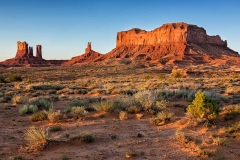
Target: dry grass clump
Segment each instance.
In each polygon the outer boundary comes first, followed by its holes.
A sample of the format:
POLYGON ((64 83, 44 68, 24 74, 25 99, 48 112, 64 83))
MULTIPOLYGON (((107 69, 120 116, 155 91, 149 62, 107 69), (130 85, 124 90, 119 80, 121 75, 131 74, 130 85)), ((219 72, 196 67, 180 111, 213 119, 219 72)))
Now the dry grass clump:
POLYGON ((14 95, 12 98, 13 105, 14 104, 21 104, 25 102, 26 100, 26 99, 19 95, 14 95))
POLYGON ((55 135, 50 136, 45 128, 41 127, 37 128, 36 127, 33 127, 29 128, 25 134, 25 138, 24 138, 28 143, 27 151, 28 150, 32 151, 43 150, 46 145, 47 145, 50 140, 53 140, 59 138, 59 136, 55 135))
POLYGON ((95 109, 99 112, 109 112, 113 111, 115 107, 114 106, 114 102, 112 101, 107 100, 103 101, 102 99, 102 101, 94 103, 93 105, 95 109))
POLYGON ((128 116, 126 111, 120 111, 119 116, 120 121, 121 120, 125 120, 128 119, 128 116))
POLYGON ((163 111, 156 114, 158 115, 155 117, 150 118, 150 123, 155 125, 159 125, 168 121, 170 121, 171 117, 172 118, 174 114, 171 112, 167 111, 163 111))
POLYGON ((77 107, 73 107, 71 111, 72 115, 73 113, 74 118, 78 118, 76 119, 81 118, 79 119, 84 119, 89 116, 89 112, 85 110, 85 107, 83 106, 75 106, 77 107))
POLYGON ((60 121, 62 117, 61 112, 60 110, 55 111, 53 110, 49 110, 51 111, 47 112, 47 116, 50 123, 56 123, 60 121))
POLYGON ((37 112, 30 117, 30 120, 34 122, 46 120, 48 117, 46 112, 44 111, 39 111, 41 112, 37 112))

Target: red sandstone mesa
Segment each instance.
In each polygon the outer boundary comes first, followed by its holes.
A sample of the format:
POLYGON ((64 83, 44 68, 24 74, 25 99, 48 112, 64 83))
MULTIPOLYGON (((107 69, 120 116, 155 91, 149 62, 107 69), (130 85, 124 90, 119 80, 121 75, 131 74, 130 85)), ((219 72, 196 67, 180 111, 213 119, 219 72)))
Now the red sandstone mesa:
POLYGON ((36 45, 36 57, 40 58, 41 60, 42 58, 42 46, 40 45, 36 45))

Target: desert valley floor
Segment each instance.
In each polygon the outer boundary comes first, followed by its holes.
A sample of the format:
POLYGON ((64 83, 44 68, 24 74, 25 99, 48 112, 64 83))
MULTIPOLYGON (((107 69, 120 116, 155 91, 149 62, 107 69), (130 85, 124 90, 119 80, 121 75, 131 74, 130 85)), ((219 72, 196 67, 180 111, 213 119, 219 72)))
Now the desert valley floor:
POLYGON ((33 67, 1 68, 0 73, 0 160, 38 159, 49 160, 78 160, 100 160, 143 159, 152 160, 177 159, 181 160, 192 159, 236 160, 240 158, 240 68, 218 67, 191 66, 180 69, 167 68, 156 66, 149 66, 138 64, 98 65, 89 65, 65 67, 43 67, 37 68, 33 67), (198 91, 208 96, 220 109, 219 113, 214 117, 207 119, 195 119, 188 114, 188 106, 193 102, 198 91), (42 134, 43 137, 37 137, 37 133, 42 134))

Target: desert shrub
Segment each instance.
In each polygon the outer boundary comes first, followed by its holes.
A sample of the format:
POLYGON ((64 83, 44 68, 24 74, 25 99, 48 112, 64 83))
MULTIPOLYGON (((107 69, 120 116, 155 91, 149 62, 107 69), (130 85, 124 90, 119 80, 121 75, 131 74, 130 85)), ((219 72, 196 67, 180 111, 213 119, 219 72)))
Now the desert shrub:
POLYGON ((38 112, 37 112, 30 117, 31 121, 35 122, 40 121, 46 120, 48 118, 46 112, 42 111, 38 112))
POLYGON ((88 133, 83 133, 85 134, 81 134, 70 137, 71 140, 80 140, 82 142, 86 143, 90 143, 94 141, 94 138, 92 134, 88 133))
POLYGON ((50 132, 55 132, 63 130, 61 129, 63 128, 59 125, 55 125, 50 127, 50 132))
POLYGON ((40 99, 42 100, 39 100, 34 103, 38 108, 42 108, 46 110, 49 110, 51 107, 51 103, 48 101, 44 99, 40 99))
POLYGON ((170 121, 170 120, 174 114, 172 112, 166 111, 161 111, 163 112, 159 112, 156 117, 154 117, 150 118, 150 123, 155 125, 159 125, 163 122, 170 121))
POLYGON ((22 77, 16 74, 13 74, 8 77, 8 78, 10 82, 15 82, 22 81, 22 77))
POLYGON ((33 83, 32 79, 28 78, 26 81, 27 84, 32 84, 33 83))
POLYGON ((95 102, 93 105, 95 109, 99 112, 110 112, 114 110, 114 102, 112 101, 107 100, 105 101, 95 102))
POLYGON ((157 97, 157 92, 152 90, 143 90, 145 91, 140 91, 135 94, 134 95, 135 99, 140 103, 142 108, 146 111, 153 108, 153 106, 154 108, 156 103, 157 97))
POLYGON ((55 111, 51 109, 50 109, 48 113, 47 114, 47 115, 49 122, 54 123, 59 122, 59 119, 60 121, 62 117, 61 112, 60 110, 56 111, 55 111))
POLYGON ((180 143, 181 144, 185 144, 189 142, 190 140, 190 138, 186 136, 184 132, 182 132, 179 128, 175 133, 175 137, 176 141, 180 143))
POLYGON ((73 114, 75 118, 81 118, 79 119, 83 118, 82 119, 86 118, 89 114, 89 112, 85 110, 86 109, 82 106, 83 107, 75 106, 77 107, 73 107, 71 111, 73 114))
POLYGON ((121 111, 119 114, 119 118, 120 120, 124 120, 128 119, 127 112, 125 111, 121 111))
POLYGON ((34 113, 38 111, 38 107, 34 105, 29 105, 31 106, 24 105, 23 107, 19 108, 19 113, 22 115, 34 113))
POLYGON ((141 108, 136 106, 129 106, 131 107, 127 108, 127 112, 132 114, 139 113, 141 110, 141 108))
POLYGON ((14 104, 20 104, 24 102, 25 100, 22 96, 18 95, 14 95, 12 98, 13 105, 14 104))
POLYGON ((5 103, 11 101, 12 98, 9 96, 3 96, 5 97, 0 97, 0 103, 5 103))
POLYGON ((219 108, 212 99, 205 95, 203 92, 200 91, 199 90, 195 96, 195 98, 192 103, 187 107, 187 111, 193 118, 200 119, 205 120, 203 119, 209 120, 213 119, 212 118, 217 116, 219 112, 219 108))
POLYGON ((37 128, 33 127, 29 129, 28 129, 25 135, 25 140, 28 142, 29 146, 30 146, 36 149, 37 150, 42 150, 44 148, 48 141, 48 135, 45 129, 43 128, 37 128))
POLYGON ((4 78, 0 77, 0 83, 7 83, 7 82, 4 78))
POLYGON ((51 136, 49 136, 49 135, 46 129, 45 129, 41 127, 39 128, 32 127, 28 129, 25 135, 25 138, 24 138, 28 143, 29 148, 27 149, 32 150, 40 150, 44 149, 44 148, 47 144, 49 140, 57 139, 59 137, 55 135, 51 136))
POLYGON ((78 100, 73 100, 67 103, 65 111, 68 113, 70 113, 71 112, 73 107, 81 106, 85 106, 89 103, 88 102, 87 100, 80 100, 82 101, 78 100))
POLYGON ((175 78, 180 78, 184 77, 184 73, 185 75, 184 71, 178 70, 173 69, 171 73, 171 76, 175 78))

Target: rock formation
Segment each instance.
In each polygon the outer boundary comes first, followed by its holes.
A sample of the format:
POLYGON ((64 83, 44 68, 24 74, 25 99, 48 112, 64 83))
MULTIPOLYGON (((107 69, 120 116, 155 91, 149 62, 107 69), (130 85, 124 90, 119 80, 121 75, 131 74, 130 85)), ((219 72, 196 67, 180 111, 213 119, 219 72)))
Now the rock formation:
POLYGON ((23 42, 18 41, 17 44, 17 52, 15 58, 20 58, 29 56, 28 55, 28 45, 25 41, 23 42))
POLYGON ((88 42, 87 47, 85 50, 85 53, 90 53, 88 52, 92 51, 91 46, 91 42, 88 42))
POLYGON ((36 45, 36 57, 42 59, 42 46, 40 45, 36 45))
POLYGON ((42 49, 41 45, 37 45, 36 48, 36 58, 33 54, 33 47, 29 47, 28 49, 28 44, 25 42, 17 42, 17 53, 15 58, 5 60, 4 62, 0 62, 0 66, 8 66, 6 67, 13 66, 17 67, 20 66, 37 66, 35 67, 42 66, 56 66, 63 65, 61 64, 67 61, 65 60, 44 60, 42 57, 42 49))
POLYGON ((29 47, 28 51, 28 55, 29 57, 33 57, 33 47, 29 47))
POLYGON ((207 35, 206 30, 200 27, 181 22, 179 23, 171 23, 165 24, 160 27, 148 32, 149 31, 142 30, 138 28, 134 28, 130 30, 126 31, 118 32, 116 40, 116 48, 101 57, 101 60, 107 59, 118 58, 130 58, 136 60, 140 60, 156 62, 164 64, 183 63, 211 63, 215 60, 225 58, 230 56, 235 57, 239 57, 239 53, 235 52, 227 47, 227 41, 223 41, 219 36, 211 36, 207 35))
POLYGON ((79 63, 88 63, 93 62, 102 56, 103 55, 91 49, 91 42, 88 42, 87 47, 85 50, 85 53, 82 55, 74 57, 70 60, 62 64, 65 65, 73 65, 79 63))

